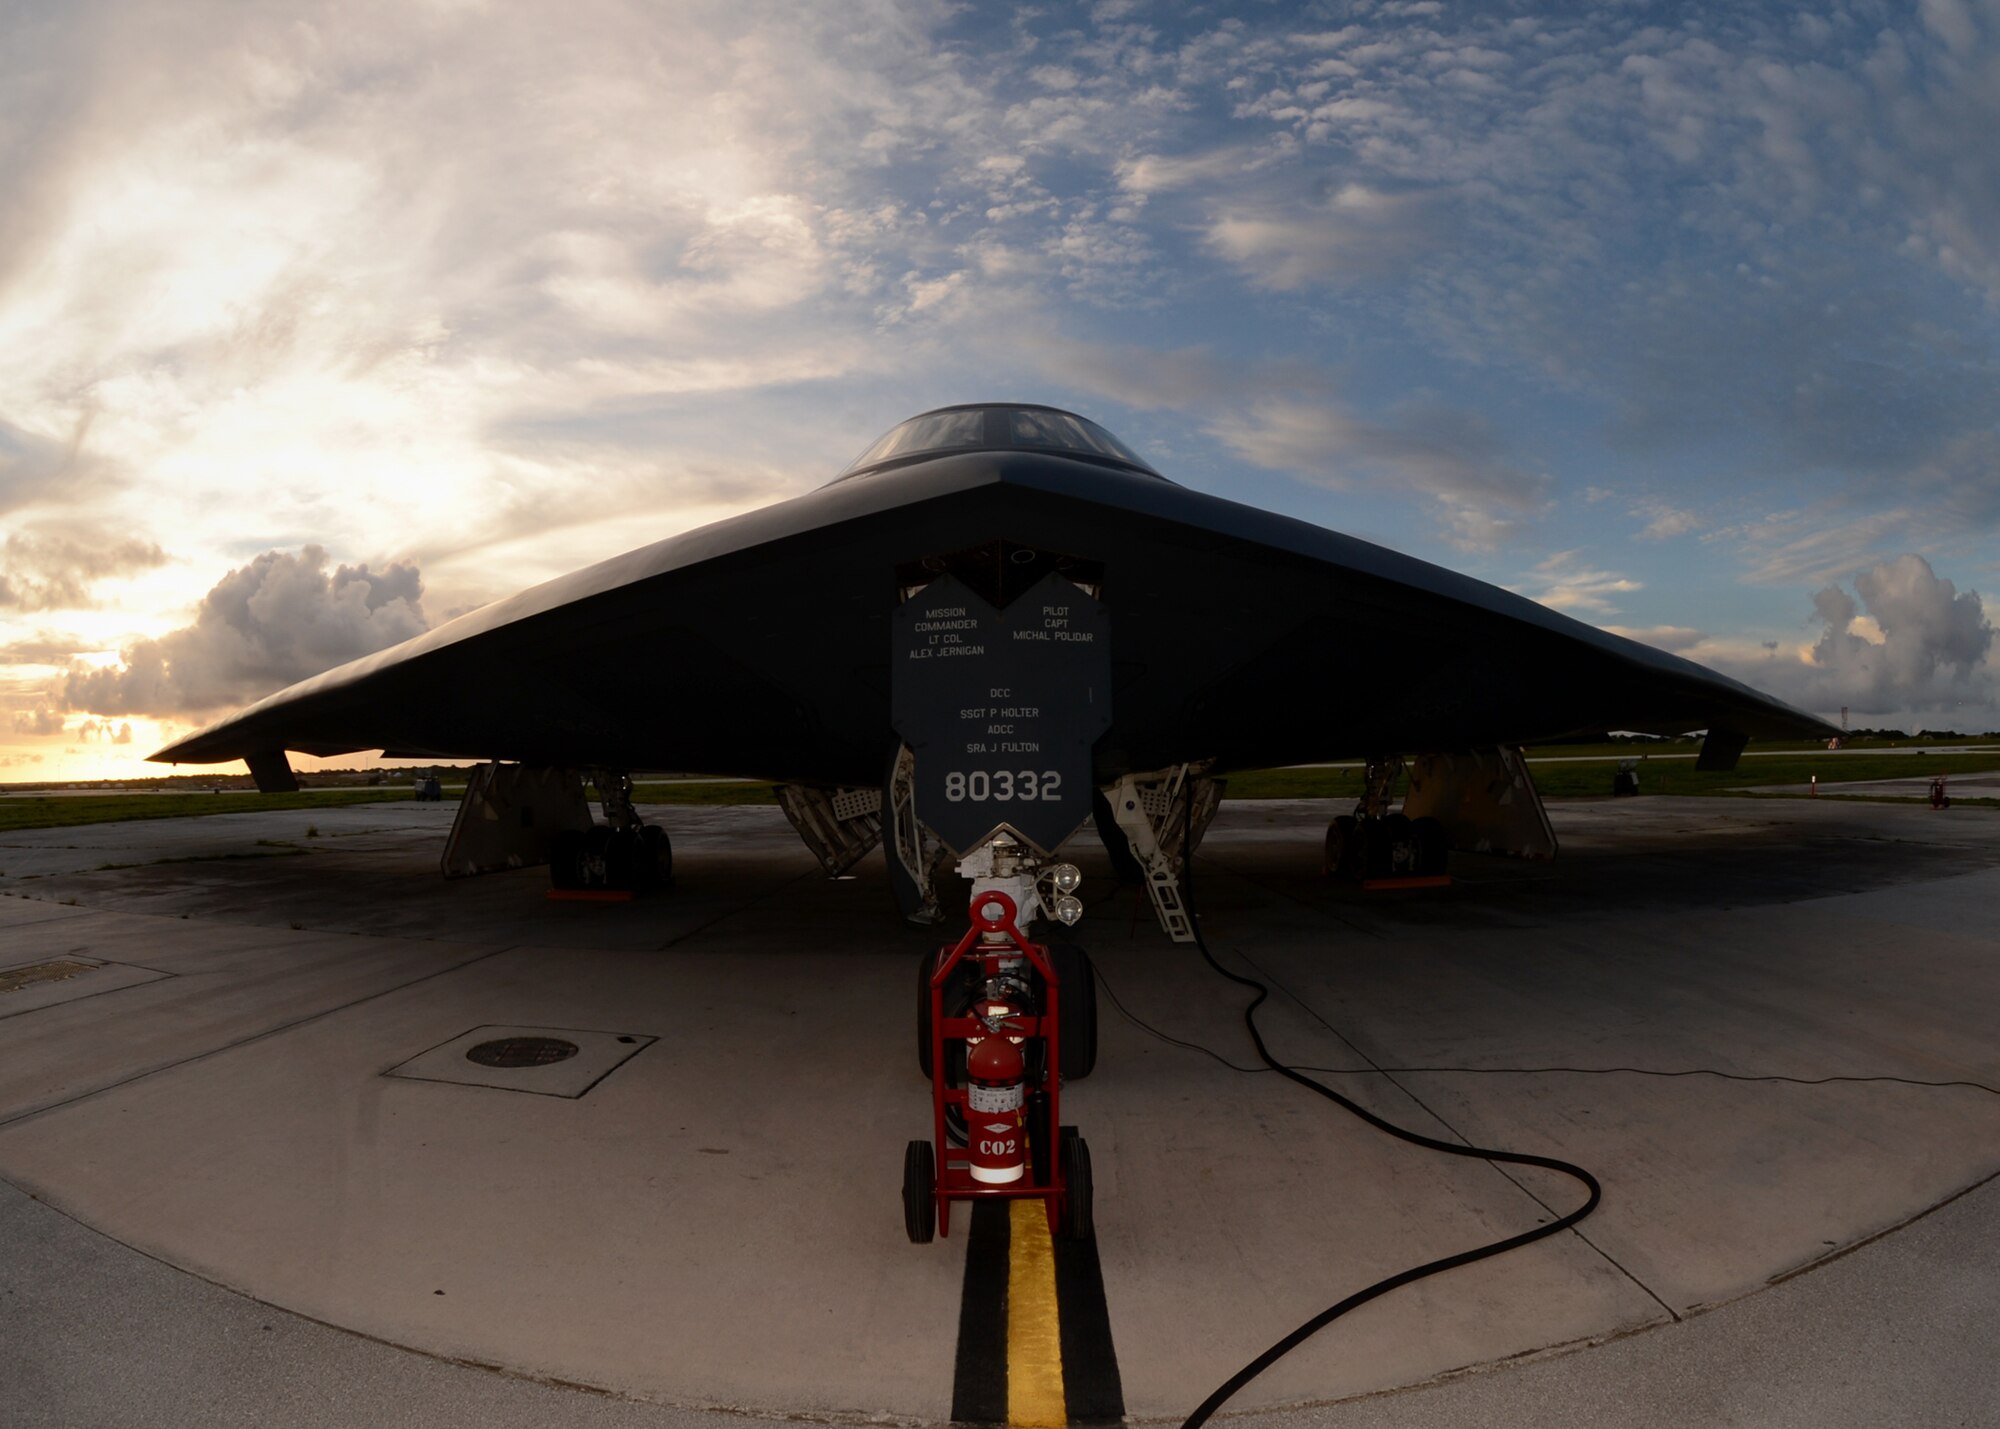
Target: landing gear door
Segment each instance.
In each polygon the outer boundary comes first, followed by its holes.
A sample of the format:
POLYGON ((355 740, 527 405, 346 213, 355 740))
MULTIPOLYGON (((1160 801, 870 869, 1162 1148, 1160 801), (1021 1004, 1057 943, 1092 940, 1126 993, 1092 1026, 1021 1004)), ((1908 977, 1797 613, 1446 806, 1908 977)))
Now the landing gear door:
POLYGON ((1092 747, 1111 722, 1108 610, 1072 582, 1052 572, 999 611, 953 576, 942 576, 897 608, 892 623, 892 721, 896 731, 915 754, 917 814, 952 851, 962 855, 1007 830, 1046 856, 1092 814, 1092 747))

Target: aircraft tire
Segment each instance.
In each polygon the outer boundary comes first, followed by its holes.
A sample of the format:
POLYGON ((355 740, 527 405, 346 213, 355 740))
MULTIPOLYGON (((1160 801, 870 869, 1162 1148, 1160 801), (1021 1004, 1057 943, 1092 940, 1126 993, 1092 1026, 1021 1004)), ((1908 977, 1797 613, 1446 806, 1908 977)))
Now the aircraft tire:
POLYGON ((1357 838, 1359 845, 1355 862, 1355 877, 1362 879, 1377 878, 1385 875, 1389 865, 1388 839, 1384 819, 1372 818, 1365 821, 1358 821, 1357 838))
POLYGON ((642 866, 648 866, 651 886, 665 888, 671 884, 673 876, 673 852, 670 838, 665 829, 654 825, 645 825, 640 834, 645 845, 650 851, 650 857, 642 861, 642 866))
POLYGON ((904 1172, 903 1197, 907 1235, 913 1244, 927 1244, 932 1242, 936 1229, 935 1176, 935 1153, 929 1140, 912 1140, 907 1145, 904 1172))
POLYGON ((1327 877, 1352 877, 1358 874, 1363 850, 1358 821, 1351 815, 1341 815, 1329 822, 1325 841, 1323 871, 1327 877))
POLYGON ((1441 821, 1427 816, 1414 820, 1413 829, 1418 845, 1418 872, 1427 875, 1443 874, 1448 866, 1449 837, 1441 821))
POLYGON ((1383 872, 1391 876, 1406 876, 1422 872, 1422 850, 1415 828, 1414 821, 1398 811, 1387 815, 1382 821, 1384 835, 1382 851, 1385 866, 1383 872))
POLYGON ((1058 1070, 1064 1080, 1077 1080, 1089 1076, 1097 1059, 1098 1025, 1097 991, 1092 962, 1087 952, 1075 944, 1061 943, 1050 945, 1050 957, 1060 984, 1059 1036, 1061 1065, 1058 1070))

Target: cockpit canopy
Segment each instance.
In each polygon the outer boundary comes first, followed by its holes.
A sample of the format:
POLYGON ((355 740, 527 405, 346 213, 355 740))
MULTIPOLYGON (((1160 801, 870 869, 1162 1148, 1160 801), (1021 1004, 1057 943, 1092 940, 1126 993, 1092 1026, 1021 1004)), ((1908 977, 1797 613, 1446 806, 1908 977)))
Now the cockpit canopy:
POLYGON ((1071 413, 1046 406, 1019 404, 968 404, 938 409, 907 419, 870 446, 835 480, 842 480, 944 454, 981 450, 1017 450, 1046 452, 1126 468, 1159 478, 1159 474, 1122 442, 1096 423, 1071 413))

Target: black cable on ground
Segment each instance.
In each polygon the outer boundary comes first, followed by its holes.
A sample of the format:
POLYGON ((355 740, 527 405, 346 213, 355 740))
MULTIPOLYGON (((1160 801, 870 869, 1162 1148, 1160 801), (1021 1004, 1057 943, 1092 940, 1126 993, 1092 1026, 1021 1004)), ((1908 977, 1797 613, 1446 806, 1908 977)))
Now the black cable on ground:
POLYGON ((1266 1369, 1341 1315, 1404 1285, 1550 1237, 1579 1223, 1595 1209, 1601 1198, 1601 1186, 1587 1170, 1559 1159, 1462 1145, 1419 1134, 1389 1122, 1341 1094, 1271 1056, 1253 1016, 1270 992, 1262 982, 1228 971, 1214 958, 1202 934, 1193 900, 1192 857, 1192 797, 1185 810, 1182 849, 1182 894, 1197 948, 1214 971, 1233 982, 1256 990, 1257 995, 1244 1011, 1244 1022, 1260 1058, 1271 1070, 1327 1098, 1375 1128, 1406 1142, 1450 1155, 1550 1169, 1579 1180, 1588 1190, 1587 1200, 1576 1210, 1529 1231, 1399 1272, 1346 1297, 1297 1327, 1226 1380, 1184 1421, 1183 1429, 1198 1429, 1218 1408, 1266 1369))
MULTIPOLYGON (((1890 1074, 1840 1074, 1809 1078, 1778 1074, 1745 1074, 1706 1068, 1664 1069, 1627 1066, 1582 1067, 1562 1065, 1529 1067, 1425 1066, 1371 1066, 1346 1068, 1290 1063, 1294 1071, 1342 1075, 1391 1077, 1403 1074, 1441 1074, 1475 1076, 1534 1075, 1614 1076, 1625 1075, 1666 1079, 1706 1077, 1735 1082, 1817 1086, 1835 1084, 1887 1084, 1932 1089, 1967 1088, 2000 1097, 2000 1088, 1974 1080, 1938 1080, 1913 1078, 1890 1074)), ((1101 990, 1121 1017, 1142 1032, 1166 1044, 1205 1055, 1230 1070, 1241 1074, 1262 1075, 1272 1072, 1272 1067, 1239 1065, 1208 1046, 1174 1036, 1139 1017, 1124 1004, 1098 964, 1093 964, 1093 974, 1101 990)))

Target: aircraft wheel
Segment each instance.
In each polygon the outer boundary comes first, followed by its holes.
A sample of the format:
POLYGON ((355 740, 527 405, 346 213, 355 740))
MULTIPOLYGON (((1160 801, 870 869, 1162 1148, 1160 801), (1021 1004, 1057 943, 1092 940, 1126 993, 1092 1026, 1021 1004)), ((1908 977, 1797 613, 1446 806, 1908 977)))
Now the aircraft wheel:
POLYGON ((1382 819, 1384 873, 1393 876, 1409 876, 1420 872, 1421 852, 1412 819, 1400 813, 1391 813, 1382 819))
POLYGON ((645 825, 640 836, 650 853, 650 879, 654 886, 664 888, 672 882, 673 872, 673 853, 670 839, 665 829, 654 825, 645 825))
POLYGON ((1388 831, 1382 818, 1372 818, 1361 824, 1358 832, 1361 846, 1356 862, 1356 875, 1362 879, 1386 876, 1390 865, 1388 831))
POLYGON ((1087 1142, 1070 1127, 1064 1127, 1060 1150, 1066 1194, 1059 1230, 1064 1239, 1076 1241, 1091 1239, 1094 1232, 1091 1168, 1087 1142))
POLYGON ((1358 822, 1352 815, 1342 815, 1332 820, 1328 826, 1325 842, 1323 870, 1327 877, 1354 876, 1361 860, 1362 844, 1358 822))
POLYGON ((558 830, 550 840, 549 869, 551 886, 559 890, 581 886, 579 880, 579 868, 583 842, 583 832, 575 830, 558 830))
POLYGON ((1097 1055, 1098 1029, 1097 991, 1092 962, 1085 949, 1065 943, 1050 946, 1052 964, 1060 982, 1059 1032, 1061 1065, 1058 1070, 1065 1081, 1086 1078, 1094 1068, 1097 1055))
POLYGON ((1426 816, 1413 821, 1413 831, 1418 845, 1418 872, 1428 875, 1445 873, 1447 867, 1449 851, 1449 837, 1442 823, 1438 819, 1426 816))
POLYGON ((903 1198, 907 1233, 912 1243, 927 1244, 933 1240, 936 1225, 935 1180, 935 1159, 932 1144, 927 1140, 912 1140, 907 1144, 904 1172, 903 1198))

